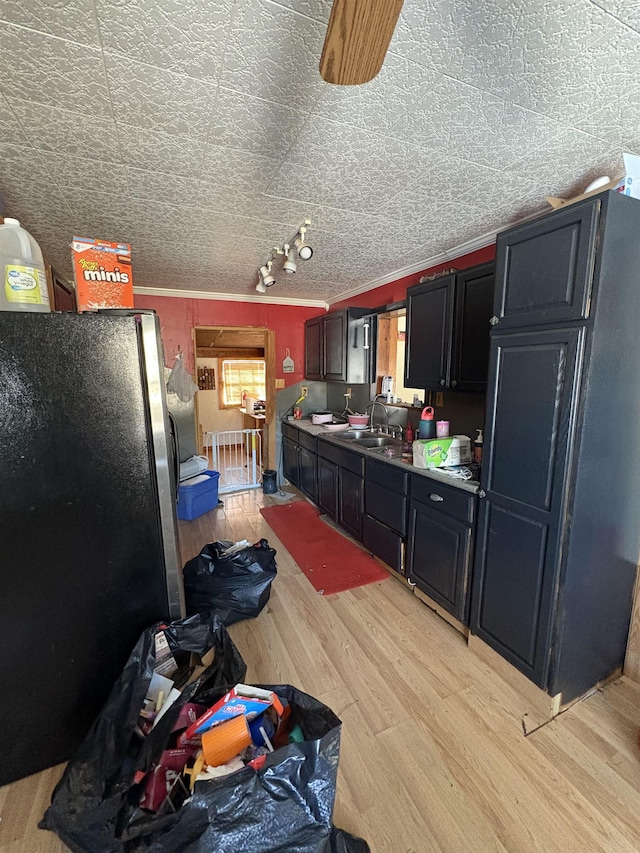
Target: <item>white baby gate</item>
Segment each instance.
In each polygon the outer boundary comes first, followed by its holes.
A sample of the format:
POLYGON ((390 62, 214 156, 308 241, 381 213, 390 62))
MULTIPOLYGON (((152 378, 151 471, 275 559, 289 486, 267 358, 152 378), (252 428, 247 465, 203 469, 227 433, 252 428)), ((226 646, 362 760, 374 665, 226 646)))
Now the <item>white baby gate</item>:
POLYGON ((212 469, 220 473, 218 488, 219 493, 255 488, 261 486, 262 468, 262 431, 257 429, 244 429, 204 433, 204 449, 212 469))

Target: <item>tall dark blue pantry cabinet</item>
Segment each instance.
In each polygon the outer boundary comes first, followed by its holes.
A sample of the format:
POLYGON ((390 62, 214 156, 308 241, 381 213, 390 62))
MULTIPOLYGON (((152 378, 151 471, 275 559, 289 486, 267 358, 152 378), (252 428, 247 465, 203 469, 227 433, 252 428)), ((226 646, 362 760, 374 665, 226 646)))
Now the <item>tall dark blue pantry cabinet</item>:
POLYGON ((548 693, 568 703, 620 669, 624 660, 640 544, 640 201, 608 191, 500 234, 497 241, 496 286, 492 323, 485 446, 470 629, 548 693))

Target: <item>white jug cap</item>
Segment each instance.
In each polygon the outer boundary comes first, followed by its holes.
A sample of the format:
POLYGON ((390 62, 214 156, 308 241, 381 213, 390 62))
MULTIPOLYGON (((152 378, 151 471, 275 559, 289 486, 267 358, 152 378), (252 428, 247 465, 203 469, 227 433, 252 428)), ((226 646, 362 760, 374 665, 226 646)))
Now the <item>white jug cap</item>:
POLYGON ((5 218, 4 219, 4 224, 7 225, 12 225, 19 226, 20 224, 19 220, 12 218, 7 217, 5 218))

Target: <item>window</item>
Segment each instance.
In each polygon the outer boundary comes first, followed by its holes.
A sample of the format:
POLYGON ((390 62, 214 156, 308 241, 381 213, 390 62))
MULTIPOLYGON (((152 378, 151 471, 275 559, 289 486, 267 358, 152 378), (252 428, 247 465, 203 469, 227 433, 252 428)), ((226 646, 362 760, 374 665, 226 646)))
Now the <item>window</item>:
POLYGON ((266 373, 264 360, 232 359, 223 359, 221 370, 221 406, 226 407, 243 407, 243 394, 257 400, 264 400, 266 396, 266 373))

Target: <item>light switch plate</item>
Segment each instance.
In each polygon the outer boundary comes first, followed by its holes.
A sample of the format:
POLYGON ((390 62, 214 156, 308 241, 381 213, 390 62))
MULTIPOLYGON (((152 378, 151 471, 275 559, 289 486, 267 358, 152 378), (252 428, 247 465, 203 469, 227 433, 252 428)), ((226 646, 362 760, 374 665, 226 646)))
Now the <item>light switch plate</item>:
POLYGON ((278 389, 283 389, 285 386, 285 382, 284 378, 276 378, 275 381, 275 388, 278 389))

